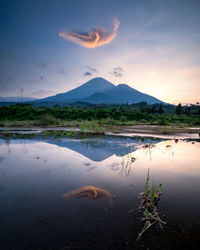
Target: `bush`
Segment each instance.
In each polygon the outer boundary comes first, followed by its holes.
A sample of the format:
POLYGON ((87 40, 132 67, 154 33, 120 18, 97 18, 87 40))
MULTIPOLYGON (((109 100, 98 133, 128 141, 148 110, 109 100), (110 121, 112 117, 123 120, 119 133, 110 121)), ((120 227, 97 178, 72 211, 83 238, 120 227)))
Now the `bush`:
POLYGON ((158 122, 159 125, 168 125, 168 123, 165 117, 163 116, 162 115, 158 122))
POLYGON ((59 124, 59 120, 57 119, 53 116, 49 114, 45 114, 41 116, 40 115, 39 121, 40 125, 57 125, 59 124))
POLYGON ((124 122, 127 121, 127 117, 123 115, 123 116, 120 117, 120 121, 124 122))

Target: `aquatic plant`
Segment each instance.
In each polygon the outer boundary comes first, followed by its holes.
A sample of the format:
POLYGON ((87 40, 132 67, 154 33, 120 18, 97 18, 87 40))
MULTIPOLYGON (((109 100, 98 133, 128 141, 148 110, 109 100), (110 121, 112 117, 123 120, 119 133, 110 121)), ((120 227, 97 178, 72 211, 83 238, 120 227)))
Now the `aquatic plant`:
POLYGON ((82 121, 80 125, 80 131, 84 132, 85 131, 88 129, 88 121, 86 120, 84 121, 82 121))
POLYGON ((137 160, 136 157, 135 158, 132 154, 132 152, 131 148, 126 152, 128 153, 124 156, 122 156, 122 160, 121 165, 122 167, 119 172, 120 175, 125 174, 127 176, 129 176, 131 172, 132 164, 137 160))
POLYGON ((156 202, 159 197, 162 193, 162 184, 159 184, 158 186, 154 184, 154 180, 152 183, 151 189, 150 186, 149 182, 150 180, 150 173, 149 175, 150 170, 148 169, 146 180, 145 191, 143 194, 143 197, 144 195, 146 199, 148 199, 152 202, 156 202))
POLYGON ((152 226, 157 223, 158 223, 161 229, 163 229, 163 224, 167 224, 159 217, 158 208, 158 203, 160 199, 160 197, 162 193, 162 184, 156 185, 153 180, 151 186, 150 183, 150 170, 148 169, 146 180, 145 189, 145 191, 140 194, 141 204, 141 210, 143 210, 143 214, 144 216, 141 221, 145 221, 145 223, 140 233, 139 233, 137 238, 136 241, 140 240, 140 239, 144 233, 145 232, 152 226))
POLYGON ((76 136, 77 132, 76 134, 76 131, 72 130, 66 131, 67 130, 62 131, 64 130, 57 130, 53 131, 55 138, 58 138, 56 139, 63 137, 72 137, 76 136))
POLYGON ((94 120, 90 121, 86 120, 84 121, 82 121, 80 125, 80 131, 83 132, 92 133, 90 132, 95 133, 97 133, 104 134, 105 130, 105 128, 101 125, 105 125, 101 122, 101 124, 98 120, 94 120))
POLYGON ((155 147, 155 145, 153 143, 149 142, 150 143, 146 143, 143 145, 142 146, 143 149, 151 149, 155 147))
POLYGON ((56 130, 55 133, 55 137, 58 138, 62 136, 62 131, 58 130, 56 130))
POLYGON ((47 136, 51 136, 53 133, 53 131, 51 130, 46 130, 42 132, 42 135, 47 136))

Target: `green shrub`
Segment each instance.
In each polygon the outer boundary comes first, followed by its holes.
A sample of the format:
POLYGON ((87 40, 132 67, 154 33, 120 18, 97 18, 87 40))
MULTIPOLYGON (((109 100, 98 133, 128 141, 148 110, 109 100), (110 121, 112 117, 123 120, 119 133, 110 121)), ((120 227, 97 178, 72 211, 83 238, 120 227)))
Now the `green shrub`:
POLYGON ((120 121, 124 122, 127 121, 127 117, 124 115, 120 117, 120 121))
POLYGON ((52 116, 53 115, 47 114, 43 114, 45 115, 40 116, 39 121, 40 125, 57 125, 59 124, 59 120, 52 116))

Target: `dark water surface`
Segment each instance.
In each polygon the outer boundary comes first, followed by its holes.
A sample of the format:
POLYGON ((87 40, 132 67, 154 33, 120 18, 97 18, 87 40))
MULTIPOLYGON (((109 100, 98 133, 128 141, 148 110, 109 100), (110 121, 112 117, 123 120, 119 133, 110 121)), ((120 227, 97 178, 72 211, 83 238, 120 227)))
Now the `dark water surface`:
POLYGON ((200 143, 181 140, 151 140, 151 147, 142 147, 150 140, 142 141, 138 139, 106 136, 97 138, 93 137, 82 139, 63 138, 55 139, 48 137, 44 138, 37 136, 31 139, 0 139, 0 249, 149 249, 199 249, 200 231, 200 143), (159 205, 160 216, 167 224, 162 231, 156 226, 145 233, 139 242, 135 241, 144 224, 141 220, 141 214, 139 210, 140 202, 138 194, 144 190, 147 171, 150 167, 150 177, 158 184, 163 183, 163 192, 159 205), (92 185, 105 190, 113 197, 113 205, 111 205, 108 198, 104 195, 99 199, 78 198, 64 199, 63 194, 86 185, 92 185))

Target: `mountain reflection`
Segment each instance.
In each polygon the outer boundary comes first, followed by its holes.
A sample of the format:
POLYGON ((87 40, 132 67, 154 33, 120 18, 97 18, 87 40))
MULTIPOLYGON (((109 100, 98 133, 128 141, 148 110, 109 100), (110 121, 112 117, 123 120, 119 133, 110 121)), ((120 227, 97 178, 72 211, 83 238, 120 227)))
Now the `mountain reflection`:
MULTIPOLYGON (((77 152, 81 154, 89 159, 93 161, 98 162, 102 161, 112 156, 112 155, 121 156, 119 157, 124 156, 128 154, 137 150, 139 145, 141 144, 141 140, 133 138, 116 137, 106 136, 105 137, 97 138, 94 137, 85 139, 77 139, 61 138, 58 140, 49 139, 45 139, 46 142, 57 145, 61 147, 64 147, 77 152)), ((154 140, 150 143, 155 144, 161 141, 162 140, 156 139, 158 140, 154 140)))

